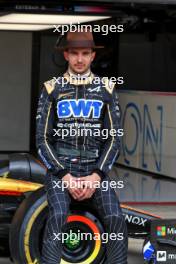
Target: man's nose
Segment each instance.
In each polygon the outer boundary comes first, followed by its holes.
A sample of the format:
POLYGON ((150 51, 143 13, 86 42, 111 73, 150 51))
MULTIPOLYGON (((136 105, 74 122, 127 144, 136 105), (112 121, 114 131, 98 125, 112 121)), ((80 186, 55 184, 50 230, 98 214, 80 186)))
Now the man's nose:
POLYGON ((82 55, 80 53, 78 56, 78 62, 82 62, 82 55))

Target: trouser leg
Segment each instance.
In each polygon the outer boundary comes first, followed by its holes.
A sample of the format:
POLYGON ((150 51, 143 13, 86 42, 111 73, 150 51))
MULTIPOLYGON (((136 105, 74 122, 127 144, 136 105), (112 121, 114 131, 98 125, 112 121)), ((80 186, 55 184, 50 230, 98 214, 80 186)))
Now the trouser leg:
POLYGON ((41 264, 59 264, 61 260, 62 246, 62 242, 61 238, 62 228, 66 221, 69 211, 70 198, 67 189, 62 190, 62 188, 59 188, 56 183, 58 183, 58 179, 57 177, 50 174, 47 174, 45 182, 45 187, 47 195, 48 206, 49 210, 48 217, 45 229, 43 243, 41 260, 41 264))
MULTIPOLYGON (((114 189, 109 186, 109 183, 108 185, 108 189, 102 188, 102 184, 100 189, 98 187, 92 197, 94 205, 95 205, 97 211, 101 217, 103 223, 105 227, 105 232, 107 232, 109 238, 106 244, 106 257, 107 261, 104 263, 109 264, 127 264, 127 254, 128 246, 127 229, 124 217, 122 213, 117 195, 114 189), (110 239, 110 234, 114 234, 113 235, 112 239, 110 239), (121 235, 122 234, 123 238, 121 241, 121 235), (116 237, 119 239, 114 239, 114 237, 116 237)), ((105 180, 109 182, 110 180, 108 176, 107 176, 105 180)))

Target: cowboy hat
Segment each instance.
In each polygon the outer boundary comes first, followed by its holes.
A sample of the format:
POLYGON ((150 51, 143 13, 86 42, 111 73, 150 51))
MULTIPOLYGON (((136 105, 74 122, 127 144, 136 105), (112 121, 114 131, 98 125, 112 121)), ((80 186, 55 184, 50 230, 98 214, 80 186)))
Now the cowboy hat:
POLYGON ((84 32, 77 31, 75 32, 68 32, 66 38, 65 43, 66 41, 65 45, 61 46, 56 46, 55 48, 59 50, 65 50, 69 48, 90 48, 95 49, 100 48, 104 48, 104 46, 97 46, 95 45, 92 32, 88 31, 84 32))

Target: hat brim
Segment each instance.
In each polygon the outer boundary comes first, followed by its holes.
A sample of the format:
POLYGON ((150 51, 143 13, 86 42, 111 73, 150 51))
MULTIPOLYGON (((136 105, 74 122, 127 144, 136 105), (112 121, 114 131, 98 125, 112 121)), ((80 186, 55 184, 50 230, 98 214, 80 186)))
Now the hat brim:
POLYGON ((97 49, 101 49, 105 47, 103 46, 58 46, 60 47, 55 46, 55 49, 61 51, 68 50, 66 49, 73 48, 88 48, 97 49))

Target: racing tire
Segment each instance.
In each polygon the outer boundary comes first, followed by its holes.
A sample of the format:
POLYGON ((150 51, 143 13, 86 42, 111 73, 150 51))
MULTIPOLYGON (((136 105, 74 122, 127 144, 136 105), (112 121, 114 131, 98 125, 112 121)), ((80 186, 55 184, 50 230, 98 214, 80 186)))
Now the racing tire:
MULTIPOLYGON (((21 203, 14 216, 12 222, 9 235, 9 242, 11 255, 14 262, 20 264, 37 264, 41 254, 42 242, 48 211, 48 207, 44 188, 43 187, 32 193, 21 203)), ((101 241, 101 235, 100 240, 95 239, 89 240, 78 240, 71 244, 69 238, 63 245, 61 264, 77 263, 82 264, 100 264, 104 263, 105 255, 105 246, 101 241)), ((67 222, 64 226, 64 232, 69 233, 70 230, 74 230, 76 234, 77 230, 83 232, 90 232, 93 234, 98 232, 100 236, 103 232, 103 226, 97 216, 84 207, 82 210, 76 208, 72 208, 68 217, 67 222)))

